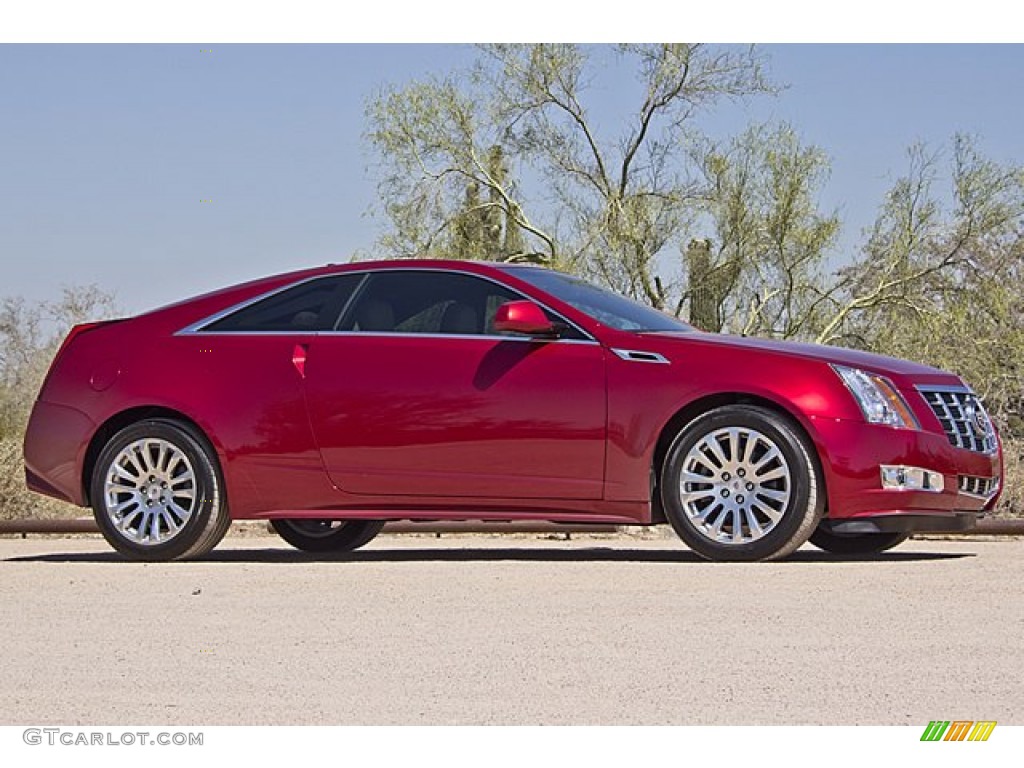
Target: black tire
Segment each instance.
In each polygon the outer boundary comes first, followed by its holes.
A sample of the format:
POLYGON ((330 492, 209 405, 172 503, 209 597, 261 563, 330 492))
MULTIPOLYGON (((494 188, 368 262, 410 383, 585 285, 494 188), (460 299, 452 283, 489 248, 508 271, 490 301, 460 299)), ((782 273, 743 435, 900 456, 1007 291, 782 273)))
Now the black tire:
POLYGON ((370 542, 384 528, 384 521, 361 520, 338 521, 314 519, 275 519, 270 521, 275 531, 287 542, 298 549, 312 553, 343 552, 352 551, 370 542))
POLYGON ((686 425, 674 439, 661 469, 659 487, 666 517, 682 540, 694 551, 710 560, 746 562, 774 560, 786 557, 802 545, 814 531, 822 515, 826 496, 813 445, 795 422, 771 410, 751 405, 728 405, 707 412, 686 425), (725 431, 732 430, 737 436, 737 449, 725 431), (716 456, 707 441, 714 441, 722 458, 716 456), (688 498, 684 501, 682 484, 686 484, 688 498), (732 466, 736 476, 726 471, 732 466))
POLYGON ((122 429, 110 439, 99 454, 90 479, 90 497, 95 519, 106 540, 120 553, 133 560, 156 562, 191 559, 205 555, 221 541, 231 523, 221 474, 215 453, 203 435, 188 424, 173 419, 145 419, 122 429), (148 494, 140 490, 132 476, 150 462, 153 473, 148 479, 139 475, 138 482, 160 496, 152 500, 154 506, 142 507, 148 494), (128 475, 120 474, 124 484, 107 496, 107 478, 115 470, 115 464, 128 475), (162 444, 170 454, 163 494, 158 486, 162 470, 153 466, 163 463, 162 444), (187 518, 179 517, 171 505, 188 512, 187 518), (192 480, 180 480, 189 470, 192 474, 192 480), (183 457, 174 466, 175 450, 183 457), (126 459, 126 451, 134 453, 135 459, 126 459), (156 536, 146 535, 155 530, 156 536))
POLYGON ((809 538, 811 544, 822 550, 833 554, 844 555, 867 555, 879 553, 897 546, 910 538, 912 532, 888 532, 846 535, 836 534, 819 527, 809 538))

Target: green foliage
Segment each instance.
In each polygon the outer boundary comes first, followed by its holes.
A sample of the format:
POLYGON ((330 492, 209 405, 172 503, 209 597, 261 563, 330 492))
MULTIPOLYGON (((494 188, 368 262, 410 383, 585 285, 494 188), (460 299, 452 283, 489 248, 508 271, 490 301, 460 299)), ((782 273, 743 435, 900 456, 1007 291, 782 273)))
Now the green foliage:
POLYGON ((936 189, 940 177, 937 155, 917 146, 910 151, 909 173, 894 184, 882 207, 859 260, 842 271, 846 301, 821 340, 836 341, 923 360, 959 373, 982 393, 1004 427, 1011 428, 1013 408, 1019 410, 1024 392, 1024 170, 1011 166, 1003 167, 980 155, 972 140, 960 136, 954 139, 950 174, 952 205, 944 205, 936 189))
POLYGON ((694 154, 709 186, 704 206, 717 246, 711 259, 696 272, 694 262, 687 265, 688 289, 682 294, 677 315, 689 300, 691 322, 707 330, 789 338, 805 336, 821 325, 828 303, 824 261, 835 245, 840 226, 839 215, 821 213, 816 199, 829 174, 829 158, 818 147, 805 145, 791 125, 776 126, 754 125, 721 147, 709 143, 694 154))
POLYGON ((609 73, 596 62, 594 49, 573 45, 487 45, 471 72, 424 80, 384 91, 368 105, 369 137, 381 157, 383 173, 380 189, 392 228, 382 244, 389 253, 407 256, 435 254, 511 259, 524 258, 599 277, 608 284, 659 307, 669 306, 671 286, 656 261, 683 238, 700 191, 690 179, 692 162, 680 148, 692 140, 692 117, 722 100, 770 90, 759 54, 751 48, 692 45, 629 45, 616 49, 617 64, 635 69, 643 97, 620 133, 600 129, 586 106, 588 89, 609 73), (531 196, 519 179, 532 178, 531 196))

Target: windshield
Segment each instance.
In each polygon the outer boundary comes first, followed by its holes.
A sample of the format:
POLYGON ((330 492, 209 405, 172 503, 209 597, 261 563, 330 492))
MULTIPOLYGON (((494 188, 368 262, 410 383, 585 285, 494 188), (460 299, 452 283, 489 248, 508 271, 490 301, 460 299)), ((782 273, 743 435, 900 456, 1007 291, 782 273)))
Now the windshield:
POLYGON ((645 305, 641 304, 609 290, 601 288, 577 277, 542 267, 516 267, 507 269, 509 273, 552 295, 605 325, 618 330, 638 332, 643 331, 691 331, 690 326, 674 317, 645 305))

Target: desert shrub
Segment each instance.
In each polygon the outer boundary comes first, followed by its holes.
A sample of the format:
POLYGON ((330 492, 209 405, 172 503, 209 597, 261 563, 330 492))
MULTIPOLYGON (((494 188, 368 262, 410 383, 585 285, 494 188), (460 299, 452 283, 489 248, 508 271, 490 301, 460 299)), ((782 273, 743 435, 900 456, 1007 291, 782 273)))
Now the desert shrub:
POLYGON ((3 299, 0 303, 0 519, 72 517, 82 514, 82 510, 72 505, 29 492, 25 486, 22 447, 24 432, 35 398, 55 353, 71 326, 86 321, 110 317, 115 313, 112 296, 94 286, 64 288, 59 301, 33 303, 21 297, 3 299))
POLYGON ((20 438, 9 437, 0 439, 0 520, 66 518, 80 517, 87 512, 71 504, 30 492, 25 485, 22 446, 20 438))

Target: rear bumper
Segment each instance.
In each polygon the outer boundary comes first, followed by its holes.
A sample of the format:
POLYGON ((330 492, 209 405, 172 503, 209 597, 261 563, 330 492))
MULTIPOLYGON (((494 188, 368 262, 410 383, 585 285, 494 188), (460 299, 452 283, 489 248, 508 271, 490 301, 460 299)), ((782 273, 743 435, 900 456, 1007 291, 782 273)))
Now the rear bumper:
POLYGON ((85 504, 82 482, 82 469, 87 445, 97 426, 85 414, 72 407, 41 401, 36 401, 25 435, 24 450, 26 483, 30 490, 57 498, 81 506, 85 504))

